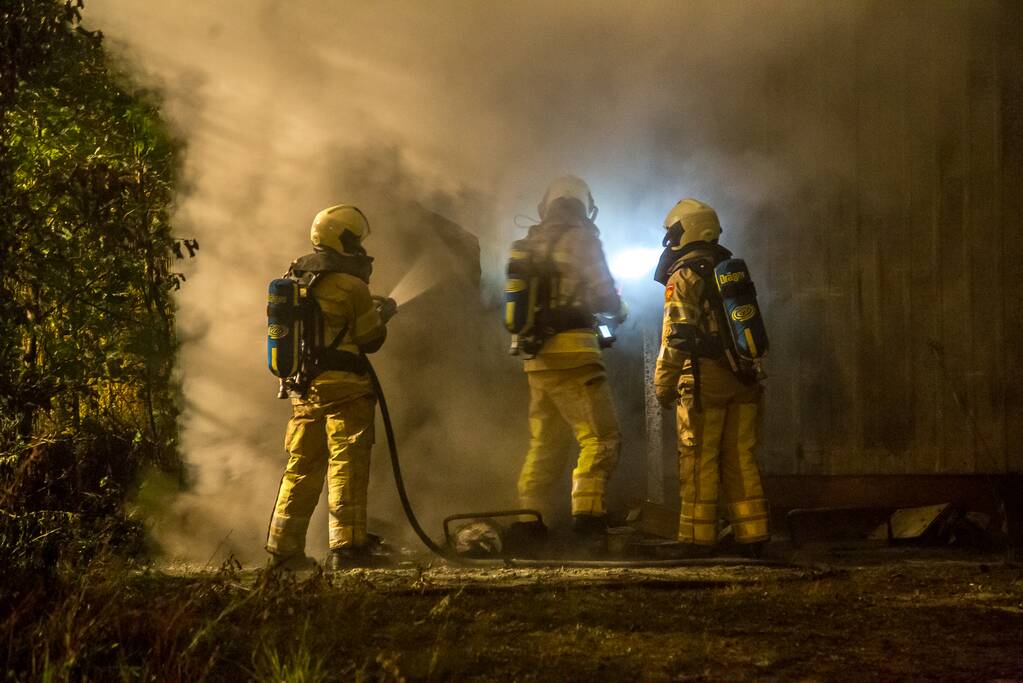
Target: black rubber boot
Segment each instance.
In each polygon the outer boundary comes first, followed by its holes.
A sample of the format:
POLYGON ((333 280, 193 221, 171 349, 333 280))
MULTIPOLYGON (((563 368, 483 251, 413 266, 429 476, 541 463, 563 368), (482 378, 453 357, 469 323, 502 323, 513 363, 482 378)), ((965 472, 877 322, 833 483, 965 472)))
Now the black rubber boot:
POLYGON ((541 555, 545 549, 548 538, 548 529, 541 521, 530 521, 528 522, 513 522, 503 534, 503 554, 507 557, 535 558, 541 555))
POLYGON ((767 542, 765 541, 750 543, 742 545, 743 555, 746 557, 757 560, 764 559, 767 542))
POLYGON ((341 571, 358 568, 379 568, 391 566, 393 563, 389 554, 387 547, 379 537, 371 535, 369 541, 363 546, 346 546, 331 550, 327 560, 327 570, 332 571, 341 571))
POLYGON ((586 536, 605 535, 607 528, 606 516, 599 516, 582 514, 573 516, 572 529, 575 533, 586 536))
POLYGON ((310 571, 316 569, 318 565, 316 561, 302 553, 298 553, 290 555, 281 555, 273 554, 271 564, 274 569, 291 572, 298 571, 310 571))
POLYGON ((572 530, 576 539, 575 546, 583 559, 598 559, 607 555, 607 521, 605 516, 585 515, 573 515, 572 530))

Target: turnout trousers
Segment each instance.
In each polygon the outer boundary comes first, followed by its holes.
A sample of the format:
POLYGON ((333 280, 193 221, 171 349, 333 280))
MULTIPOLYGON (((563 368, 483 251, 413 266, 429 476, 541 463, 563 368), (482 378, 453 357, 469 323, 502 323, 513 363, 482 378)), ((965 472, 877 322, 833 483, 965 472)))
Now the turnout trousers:
POLYGON ((759 437, 762 389, 759 384, 744 384, 725 366, 712 360, 700 359, 700 410, 695 409, 691 375, 683 376, 677 416, 681 494, 681 510, 678 539, 683 542, 712 546, 718 538, 719 500, 723 503, 725 515, 730 519, 736 542, 752 543, 769 539, 768 506, 763 491, 759 467, 754 453, 759 437))
POLYGON ((532 370, 526 373, 530 389, 529 423, 530 431, 530 444, 518 482, 518 495, 522 507, 540 510, 548 520, 551 512, 550 492, 562 474, 569 455, 572 435, 579 446, 578 460, 572 474, 572 515, 601 515, 605 514, 604 499, 606 482, 617 462, 620 446, 619 428, 605 371, 599 363, 563 369, 532 370))
POLYGON ((364 545, 367 540, 367 496, 371 451, 374 439, 375 398, 370 394, 335 401, 293 400, 293 415, 286 430, 285 445, 289 458, 280 486, 265 548, 273 554, 287 556, 304 552, 306 531, 326 478, 328 487, 329 519, 329 545, 331 549, 364 545))

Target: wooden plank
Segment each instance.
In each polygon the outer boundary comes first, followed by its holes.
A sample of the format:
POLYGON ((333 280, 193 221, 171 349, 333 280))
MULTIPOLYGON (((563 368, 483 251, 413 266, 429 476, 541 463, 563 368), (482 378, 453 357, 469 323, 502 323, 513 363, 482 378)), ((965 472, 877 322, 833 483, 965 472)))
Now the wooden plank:
POLYGON ((877 214, 871 217, 877 237, 877 313, 873 318, 878 324, 878 346, 875 357, 876 366, 867 373, 880 388, 872 408, 876 413, 876 444, 879 450, 878 472, 893 473, 906 471, 907 454, 912 434, 912 414, 910 407, 912 392, 911 363, 906 340, 909 336, 910 289, 908 285, 908 252, 912 236, 906 225, 906 141, 911 133, 907 130, 904 104, 907 94, 906 51, 918 49, 915 43, 904 38, 915 30, 909 15, 910 6, 904 3, 888 3, 880 6, 875 22, 878 29, 873 35, 876 42, 871 52, 874 83, 871 94, 878 102, 873 138, 877 146, 875 175, 869 204, 877 214))
POLYGON ((971 327, 973 331, 973 351, 966 380, 966 398, 971 428, 974 471, 995 472, 1004 468, 1004 321, 999 307, 990 305, 1003 299, 1000 208, 1001 190, 999 183, 1000 150, 997 6, 989 1, 970 3, 967 28, 969 43, 968 61, 967 178, 967 215, 970 271, 971 327))
POLYGON ((829 270, 832 274, 828 292, 827 344, 834 352, 834 362, 823 371, 830 373, 831 390, 830 423, 832 432, 822 473, 835 473, 851 469, 844 463, 855 462, 860 456, 862 443, 859 426, 863 408, 858 379, 859 363, 857 353, 860 322, 855 313, 858 291, 858 263, 849 255, 854 253, 857 200, 854 188, 843 188, 832 200, 828 213, 834 232, 828 242, 828 256, 829 270))
POLYGON ((1003 291, 1002 310, 1004 329, 1003 362, 1005 381, 1003 398, 1006 448, 1004 467, 1010 471, 1023 472, 1023 404, 1023 355, 1020 350, 1023 343, 1023 257, 1023 182, 1023 30, 1023 4, 1014 0, 1004 0, 1000 5, 1000 119, 1001 161, 1000 165, 1001 209, 1001 252, 1007 256, 1002 262, 1003 291))
POLYGON ((878 97, 875 74, 883 65, 877 54, 878 8, 877 4, 858 21, 856 41, 856 79, 858 147, 857 152, 857 206, 856 241, 852 253, 858 265, 858 276, 854 315, 859 324, 856 334, 859 343, 856 350, 858 395, 859 439, 862 450, 854 468, 843 469, 842 473, 878 472, 880 465, 878 451, 881 445, 877 407, 881 400, 885 382, 878 372, 881 359, 881 272, 879 234, 882 228, 883 212, 878 200, 884 189, 882 165, 885 154, 877 131, 884 125, 882 109, 885 103, 878 97))
POLYGON ((975 462, 968 421, 954 394, 964 388, 961 370, 969 366, 974 338, 970 327, 970 292, 969 235, 966 224, 966 193, 967 75, 964 27, 967 18, 964 7, 950 5, 941 17, 943 30, 955 30, 945 42, 944 56, 948 60, 939 83, 939 121, 938 154, 939 184, 938 226, 940 230, 938 247, 939 285, 941 308, 941 325, 935 358, 943 377, 940 414, 942 449, 939 472, 969 472, 974 470, 975 462))
POLYGON ((772 345, 776 352, 768 356, 764 417, 762 433, 761 465, 767 471, 783 473, 795 471, 796 461, 795 455, 799 432, 797 409, 797 357, 795 353, 798 330, 798 318, 796 314, 795 281, 788 262, 791 239, 791 231, 784 217, 774 210, 765 208, 758 212, 757 221, 762 228, 771 232, 773 239, 763 241, 757 254, 760 266, 752 271, 753 276, 766 284, 758 292, 764 291, 765 318, 768 322, 772 345))
MULTIPOLYGON (((758 289, 758 301, 764 293, 762 302, 773 349, 779 350, 769 356, 766 363, 768 375, 766 389, 762 435, 763 446, 760 450, 761 466, 767 472, 795 472, 798 436, 800 432, 798 409, 798 355, 794 353, 798 332, 798 301, 795 295, 798 285, 791 263, 791 248, 793 237, 792 217, 775 204, 761 204, 755 215, 755 230, 759 232, 755 250, 750 253, 751 273, 756 281, 765 283, 758 289)), ((762 71, 762 99, 764 103, 759 119, 760 133, 755 142, 757 152, 767 158, 774 158, 782 164, 784 148, 777 130, 778 113, 770 104, 775 101, 784 75, 783 70, 768 67, 762 71)))
POLYGON ((859 134, 857 123, 856 57, 858 24, 841 24, 828 37, 829 49, 819 63, 817 116, 826 126, 823 132, 828 142, 817 159, 818 175, 817 229, 821 234, 819 259, 825 266, 819 297, 814 297, 810 307, 823 309, 821 339, 816 343, 822 351, 818 366, 807 368, 818 376, 809 384, 805 401, 817 403, 826 414, 822 426, 828 431, 821 435, 820 473, 833 473, 854 467, 861 456, 858 421, 863 406, 859 395, 857 347, 860 323, 854 313, 858 276, 858 262, 849 256, 855 253, 857 212, 856 180, 859 134))
POLYGON ((816 64, 808 82, 801 84, 800 89, 806 99, 804 110, 814 113, 815 128, 806 132, 817 139, 827 140, 828 144, 817 148, 811 160, 804 159, 796 162, 805 165, 812 160, 810 191, 797 201, 805 218, 798 221, 797 241, 793 250, 794 266, 800 273, 799 406, 802 429, 798 462, 802 472, 818 474, 829 472, 853 460, 843 450, 851 434, 848 417, 850 413, 849 387, 853 384, 848 359, 853 355, 850 348, 842 348, 841 342, 851 347, 848 319, 841 307, 851 291, 852 270, 848 256, 853 242, 850 231, 842 225, 849 178, 853 176, 855 167, 854 96, 849 86, 854 77, 853 60, 855 31, 846 25, 835 28, 827 38, 830 49, 816 64))
POLYGON ((797 228, 795 247, 792 252, 799 260, 793 265, 801 281, 798 298, 799 335, 795 349, 799 356, 797 406, 799 433, 800 471, 806 473, 821 473, 825 443, 830 431, 828 403, 833 379, 827 369, 825 350, 827 346, 824 323, 826 264, 823 258, 824 246, 822 215, 819 201, 807 198, 803 202, 803 220, 793 221, 797 228))
POLYGON ((940 338, 940 298, 938 262, 938 222, 937 218, 938 192, 937 157, 934 142, 937 137, 939 114, 938 82, 943 70, 934 66, 941 61, 942 34, 938 28, 937 14, 944 10, 938 5, 923 3, 915 6, 914 22, 919 28, 919 41, 906 55, 908 93, 904 102, 910 135, 908 152, 907 223, 911 236, 905 253, 909 263, 909 284, 911 303, 908 315, 910 333, 905 342, 910 354, 913 392, 910 400, 914 427, 911 472, 933 472, 939 470, 941 446, 938 414, 941 390, 940 376, 929 346, 940 338))

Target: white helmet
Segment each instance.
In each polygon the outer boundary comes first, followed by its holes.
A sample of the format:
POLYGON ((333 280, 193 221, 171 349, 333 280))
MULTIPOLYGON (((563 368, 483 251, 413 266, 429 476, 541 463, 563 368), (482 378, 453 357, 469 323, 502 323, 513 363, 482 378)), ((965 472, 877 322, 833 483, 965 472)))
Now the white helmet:
POLYGON ((564 175, 551 182, 537 208, 538 213, 541 220, 545 218, 548 208, 556 199, 576 199, 582 204, 586 217, 591 221, 595 220, 598 210, 588 186, 582 179, 573 175, 564 175))
POLYGON ((328 247, 340 253, 353 254, 363 252, 361 244, 370 233, 369 223, 362 211, 352 205, 336 205, 319 212, 314 219, 310 231, 310 237, 313 245, 319 247, 328 247))
POLYGON ((668 213, 664 222, 664 229, 670 232, 673 230, 681 233, 677 245, 673 245, 677 249, 690 243, 700 241, 713 242, 718 239, 722 231, 716 211, 710 205, 695 199, 687 198, 678 202, 668 213))

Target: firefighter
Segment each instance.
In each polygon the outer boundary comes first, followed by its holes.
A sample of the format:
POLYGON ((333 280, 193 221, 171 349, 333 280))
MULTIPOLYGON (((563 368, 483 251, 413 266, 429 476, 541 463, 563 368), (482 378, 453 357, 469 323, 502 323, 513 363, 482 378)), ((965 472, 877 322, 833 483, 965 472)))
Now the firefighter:
POLYGON ((362 244, 371 231, 367 219, 358 207, 340 204, 321 211, 313 221, 310 233, 314 252, 295 260, 289 274, 299 278, 317 275, 309 291, 321 310, 323 348, 317 350, 317 369, 305 394, 290 392, 293 412, 283 442, 289 457, 279 490, 266 545, 277 566, 295 570, 316 565, 304 552, 307 527, 326 478, 328 484, 330 569, 372 565, 379 560, 377 539, 367 533, 367 495, 371 450, 374 440, 375 395, 363 355, 377 351, 386 340, 386 321, 397 310, 392 300, 371 296, 368 284, 373 265, 362 244))
POLYGON ((574 176, 564 176, 551 183, 538 207, 541 222, 531 227, 525 241, 534 253, 547 256, 557 279, 552 300, 542 315, 551 332, 534 356, 523 361, 530 391, 529 419, 530 445, 517 483, 521 507, 540 510, 549 520, 552 507, 548 495, 562 473, 568 456, 569 430, 580 448, 572 477, 571 507, 574 531, 590 536, 599 536, 605 529, 605 485, 618 459, 620 444, 619 430, 594 322, 594 314, 606 312, 624 317, 622 305, 606 262, 594 220, 598 211, 586 182, 574 176))
POLYGON ((681 510, 678 537, 697 556, 718 541, 719 498, 733 529, 735 541, 747 545, 754 556, 769 537, 767 503, 755 454, 760 422, 762 390, 758 368, 733 367, 725 353, 728 333, 717 310, 722 305, 714 296, 713 266, 732 255, 717 242, 722 229, 714 208, 695 199, 684 199, 676 204, 665 218, 665 250, 654 278, 666 287, 661 346, 653 382, 657 399, 665 409, 676 408, 681 492, 681 510))

